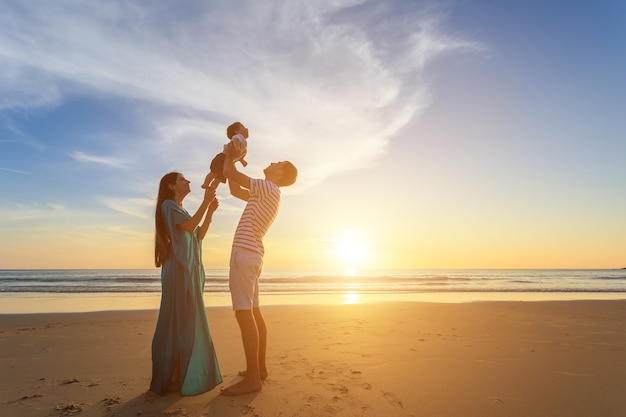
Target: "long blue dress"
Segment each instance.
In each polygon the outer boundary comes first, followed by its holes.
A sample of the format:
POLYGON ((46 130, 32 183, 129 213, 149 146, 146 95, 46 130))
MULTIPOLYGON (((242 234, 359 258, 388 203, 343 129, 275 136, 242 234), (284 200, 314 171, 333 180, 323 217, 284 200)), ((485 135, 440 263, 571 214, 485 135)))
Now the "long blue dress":
POLYGON ((150 390, 163 395, 178 368, 180 375, 180 395, 195 395, 207 392, 223 381, 221 376, 208 324, 203 296, 205 276, 202 260, 201 240, 197 236, 197 228, 192 234, 175 226, 191 218, 188 212, 171 200, 167 200, 162 203, 162 213, 172 242, 170 255, 164 263, 161 270, 162 293, 160 309, 152 345, 152 378, 150 390))

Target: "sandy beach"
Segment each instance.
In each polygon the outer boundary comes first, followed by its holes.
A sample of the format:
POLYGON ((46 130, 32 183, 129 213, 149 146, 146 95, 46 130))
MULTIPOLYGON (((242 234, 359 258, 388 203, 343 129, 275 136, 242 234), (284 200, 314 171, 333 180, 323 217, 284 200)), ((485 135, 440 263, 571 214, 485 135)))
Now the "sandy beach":
MULTIPOLYGON (((524 417, 623 416, 626 408, 626 300, 593 300, 589 301, 507 301, 456 303, 399 302, 310 305, 270 305, 264 310, 269 328, 268 362, 270 375, 260 392, 239 397, 222 397, 217 389, 195 397, 180 397, 177 393, 159 397, 147 392, 151 373, 150 346, 158 311, 146 310, 47 314, 0 314, 0 415, 4 417, 55 416, 193 416, 248 417, 335 416, 524 417)), ((208 307, 208 318, 226 386, 235 381, 244 361, 239 332, 230 307, 208 307)))

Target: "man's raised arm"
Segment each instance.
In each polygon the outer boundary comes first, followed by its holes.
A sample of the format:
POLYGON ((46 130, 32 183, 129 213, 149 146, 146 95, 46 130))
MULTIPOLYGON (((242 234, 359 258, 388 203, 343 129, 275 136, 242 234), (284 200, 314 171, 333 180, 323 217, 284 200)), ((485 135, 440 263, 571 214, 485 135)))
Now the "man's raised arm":
POLYGON ((232 156, 230 154, 227 146, 226 145, 224 151, 226 155, 224 160, 223 171, 223 175, 228 181, 230 191, 233 196, 248 202, 249 197, 250 179, 248 176, 238 171, 235 166, 232 156))

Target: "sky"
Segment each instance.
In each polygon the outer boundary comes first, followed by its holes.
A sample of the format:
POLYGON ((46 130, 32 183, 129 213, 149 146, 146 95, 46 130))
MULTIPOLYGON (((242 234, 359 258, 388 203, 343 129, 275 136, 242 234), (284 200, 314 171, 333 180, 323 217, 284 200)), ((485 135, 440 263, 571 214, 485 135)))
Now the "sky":
MULTIPOLYGON (((572 2, 568 0, 434 0, 430 1, 288 0, 264 2, 250 0, 166 1, 3 0, 0 5, 0 269, 81 268, 153 268, 154 212, 159 179, 170 170, 183 173, 192 183, 183 205, 193 214, 202 199, 201 184, 212 160, 226 142, 225 128, 238 120, 250 129, 246 174, 258 178, 269 162, 291 160, 299 169, 298 183, 282 189, 281 212, 265 238, 265 269, 525 268, 626 268, 626 2, 615 0, 572 2)), ((217 192, 220 205, 203 245, 205 269, 227 268, 233 234, 244 205, 222 185, 217 192)))

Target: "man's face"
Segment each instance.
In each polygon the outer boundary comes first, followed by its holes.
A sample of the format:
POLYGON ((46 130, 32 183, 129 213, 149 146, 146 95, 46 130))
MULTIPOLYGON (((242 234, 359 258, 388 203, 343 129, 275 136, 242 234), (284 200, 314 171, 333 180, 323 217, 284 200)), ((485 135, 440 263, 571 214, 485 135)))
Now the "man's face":
POLYGON ((273 174, 278 171, 281 170, 282 166, 282 162, 272 162, 274 163, 270 163, 270 165, 264 169, 264 174, 267 176, 273 174))

